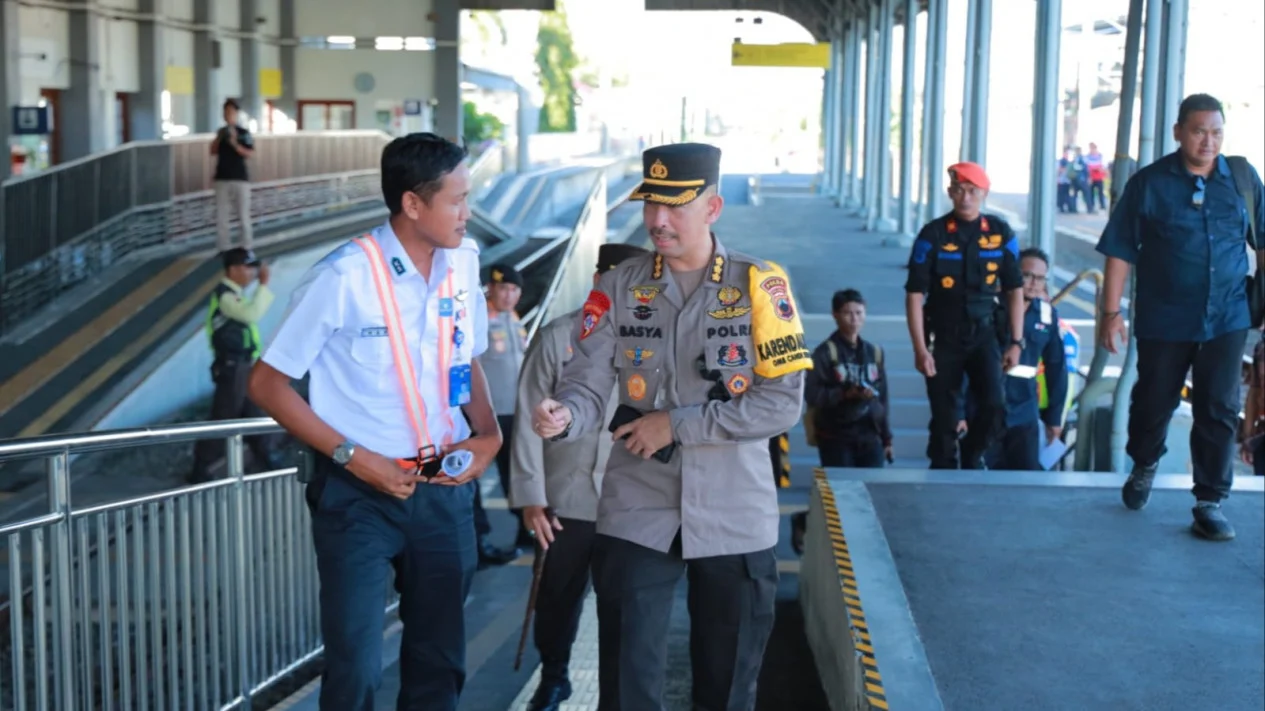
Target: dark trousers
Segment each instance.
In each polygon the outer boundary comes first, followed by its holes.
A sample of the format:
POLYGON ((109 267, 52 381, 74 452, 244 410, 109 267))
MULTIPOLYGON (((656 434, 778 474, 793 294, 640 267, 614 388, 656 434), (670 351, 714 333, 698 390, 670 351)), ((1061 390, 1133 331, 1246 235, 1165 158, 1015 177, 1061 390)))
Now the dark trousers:
MULTIPOLYGON (((211 421, 245 418, 264 417, 264 413, 248 398, 248 384, 252 363, 248 360, 217 360, 211 367, 212 378, 215 385, 210 416, 211 421)), ((225 456, 225 441, 221 438, 198 440, 194 447, 194 460, 191 481, 195 483, 209 481, 212 477, 210 471, 215 463, 225 456)), ((245 443, 258 463, 269 467, 273 461, 272 447, 277 446, 278 437, 269 435, 259 435, 245 438, 245 443)))
POLYGON ((1040 421, 1027 423, 1005 428, 990 451, 988 465, 990 469, 1009 471, 1042 471, 1039 454, 1044 435, 1040 421))
POLYGON ((320 584, 321 627, 325 648, 325 667, 322 677, 319 703, 321 711, 373 711, 381 681, 385 599, 389 575, 393 569, 403 630, 399 661, 401 688, 396 707, 400 711, 455 711, 465 679, 465 648, 464 605, 477 562, 471 518, 474 483, 456 487, 419 484, 413 496, 404 502, 372 490, 324 458, 317 458, 317 480, 307 488, 320 584))
POLYGON ((1229 495, 1233 477, 1233 461, 1240 403, 1241 364, 1247 331, 1234 331, 1202 343, 1139 340, 1137 344, 1138 379, 1132 391, 1126 451, 1136 465, 1151 466, 1157 463, 1166 451, 1165 443, 1172 414, 1179 404, 1186 373, 1192 370, 1192 403, 1193 425, 1190 441, 1195 497, 1203 501, 1220 501, 1229 495))
MULTIPOLYGON (((502 435, 503 443, 496 456, 495 460, 497 467, 499 480, 508 505, 510 488, 510 465, 515 417, 514 415, 498 415, 497 419, 502 435)), ((481 490, 476 486, 474 509, 474 520, 477 536, 483 537, 491 533, 491 526, 485 509, 482 500, 481 490)), ((510 509, 518 521, 518 539, 522 539, 527 533, 526 528, 522 521, 521 509, 510 509)))
POLYGON ((862 468, 882 468, 884 464, 884 451, 881 439, 877 433, 871 430, 863 432, 847 434, 836 438, 824 438, 818 435, 818 447, 821 467, 862 468))
POLYGON ((1092 182, 1090 186, 1090 191, 1086 196, 1087 203, 1089 212, 1094 212, 1096 204, 1098 209, 1107 210, 1104 181, 1098 180, 1092 182))
POLYGON ((683 573, 687 575, 690 624, 690 656, 693 675, 693 710, 698 711, 748 711, 754 708, 757 682, 765 647, 772 629, 778 576, 774 549, 688 560, 681 558, 679 533, 669 553, 662 553, 624 540, 599 534, 595 546, 594 579, 598 602, 600 699, 600 711, 662 711, 667 659, 667 636, 677 583, 683 573))
POLYGON ((956 430, 962 394, 962 379, 964 374, 968 377, 973 401, 976 406, 974 415, 968 423, 968 433, 961 441, 961 467, 975 468, 979 460, 989 449, 1002 427, 1005 412, 1002 386, 1001 353, 991 324, 977 327, 974 335, 968 339, 937 339, 934 355, 936 375, 926 380, 932 416, 928 451, 931 469, 958 469, 958 436, 956 430))
POLYGON ((542 682, 560 682, 568 679, 568 669, 572 648, 577 632, 585 596, 589 588, 591 563, 594 549, 595 522, 560 518, 561 531, 555 531, 555 540, 550 546, 546 557, 538 591, 534 627, 534 640, 541 659, 542 682))

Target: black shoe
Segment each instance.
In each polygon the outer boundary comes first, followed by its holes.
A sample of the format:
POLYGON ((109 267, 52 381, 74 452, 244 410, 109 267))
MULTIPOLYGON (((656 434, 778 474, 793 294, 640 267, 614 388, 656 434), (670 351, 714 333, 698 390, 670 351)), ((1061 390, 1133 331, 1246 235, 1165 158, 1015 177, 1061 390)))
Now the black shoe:
POLYGON ((1235 532, 1218 503, 1199 501, 1192 511, 1194 519, 1191 528, 1196 535, 1212 541, 1229 541, 1235 537, 1235 532))
POLYGON ((1131 510, 1140 510, 1146 506, 1149 499, 1158 464, 1149 466, 1143 466, 1135 465, 1129 477, 1123 486, 1121 491, 1122 503, 1131 510))
POLYGON ((485 539, 481 538, 478 542, 479 565, 481 568, 491 565, 504 565, 516 559, 519 555, 517 550, 509 549, 509 550, 497 548, 485 539))
POLYGON ((806 526, 807 512, 800 512, 792 515, 791 520, 791 544, 794 551, 798 556, 802 556, 804 551, 804 543, 806 532, 806 526))
POLYGON ((569 680, 563 679, 558 681, 542 680, 527 706, 525 711, 558 711, 562 702, 571 697, 573 691, 569 680))

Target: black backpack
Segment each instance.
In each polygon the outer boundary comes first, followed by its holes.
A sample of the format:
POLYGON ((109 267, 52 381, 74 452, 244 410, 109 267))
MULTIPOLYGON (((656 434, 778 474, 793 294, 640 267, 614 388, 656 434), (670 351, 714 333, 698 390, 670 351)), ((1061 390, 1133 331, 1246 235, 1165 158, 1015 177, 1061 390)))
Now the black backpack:
POLYGON ((1255 187, 1250 168, 1246 158, 1239 156, 1226 157, 1236 187, 1245 204, 1249 222, 1247 241, 1255 249, 1256 261, 1255 274, 1248 277, 1247 292, 1252 328, 1260 328, 1265 321, 1265 250, 1257 239, 1257 227, 1255 223, 1255 187))

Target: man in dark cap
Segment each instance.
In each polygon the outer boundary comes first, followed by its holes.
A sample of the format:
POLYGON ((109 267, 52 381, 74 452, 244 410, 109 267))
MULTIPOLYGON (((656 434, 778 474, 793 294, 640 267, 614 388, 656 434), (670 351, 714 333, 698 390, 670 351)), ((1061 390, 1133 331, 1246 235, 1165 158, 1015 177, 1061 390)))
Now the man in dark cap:
POLYGON ((599 616, 601 708, 661 709, 666 669, 666 635, 678 581, 688 569, 694 706, 709 709, 752 709, 765 645, 772 628, 777 580, 775 552, 780 515, 767 440, 791 428, 799 418, 804 371, 812 365, 787 274, 778 265, 727 249, 709 229, 720 217, 724 200, 718 193, 720 151, 713 146, 693 143, 654 147, 643 154, 644 180, 631 197, 645 202, 642 214, 656 253, 627 260, 603 276, 581 309, 572 358, 555 389, 533 411, 533 428, 542 437, 571 443, 607 426, 606 409, 615 386, 620 400, 609 426, 615 437, 599 499, 593 569, 599 616))
MULTIPOLYGON (((511 504, 522 508, 523 521, 533 532, 540 549, 549 551, 540 577, 533 637, 542 662, 540 684, 527 707, 528 711, 555 711, 573 693, 567 668, 589 582, 599 494, 611 447, 611 436, 600 428, 573 442, 549 442, 532 435, 530 417, 518 418, 511 463, 511 504)), ((518 387, 518 408, 526 413, 555 390, 563 368, 573 355, 572 334, 581 314, 580 309, 552 320, 538 331, 528 349, 518 387)), ((646 249, 621 243, 601 244, 593 283, 625 259, 649 253, 646 249)), ((619 403, 614 387, 607 405, 607 422, 619 403)))
POLYGON ((983 469, 983 457, 1004 426, 1003 372, 1018 364, 1023 346, 1024 304, 1018 242, 1008 224, 999 217, 980 212, 991 185, 983 167, 965 161, 949 167, 949 193, 954 210, 924 225, 913 245, 905 288, 907 321, 915 353, 915 366, 926 378, 932 416, 928 449, 933 469, 959 469, 957 425, 964 373, 968 376, 976 411, 962 442, 961 469, 983 469))
MULTIPOLYGON (((257 324, 270 307, 275 297, 269 288, 270 270, 251 250, 236 246, 221 253, 224 275, 211 294, 206 324, 206 330, 213 355, 211 374, 215 384, 210 420, 218 420, 265 416, 247 397, 249 375, 254 362, 259 357, 260 341, 257 324), (260 284, 252 296, 246 296, 245 289, 257 279, 260 284)), ((191 484, 212 480, 212 466, 223 457, 224 444, 222 439, 205 439, 195 443, 193 468, 189 478, 191 484)), ((258 463, 271 466, 280 462, 269 449, 275 438, 259 436, 246 439, 258 463)))
MULTIPOLYGON (((526 347, 526 331, 516 311, 524 283, 521 275, 511 264, 501 263, 490 267, 486 285, 488 320, 488 348, 478 359, 484 369, 503 440, 496 458, 498 477, 507 499, 509 495, 510 452, 512 447, 515 416, 515 394, 526 347)), ((518 520, 515 546, 509 549, 499 549, 490 542, 491 527, 482 500, 481 486, 477 486, 474 513, 480 563, 484 565, 501 565, 517 557, 519 548, 528 548, 534 545, 529 531, 523 524, 520 510, 510 508, 518 520)))

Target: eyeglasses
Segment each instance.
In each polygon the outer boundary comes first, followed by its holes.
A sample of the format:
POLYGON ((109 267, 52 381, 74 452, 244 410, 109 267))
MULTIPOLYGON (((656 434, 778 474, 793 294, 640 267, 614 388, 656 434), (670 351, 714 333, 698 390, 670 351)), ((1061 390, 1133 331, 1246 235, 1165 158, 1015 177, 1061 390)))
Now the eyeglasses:
POLYGON ((1048 280, 1046 275, 1041 275, 1031 272, 1023 272, 1022 276, 1024 280, 1036 283, 1044 283, 1048 280))
POLYGON ((973 185, 965 185, 958 183, 954 183, 949 186, 949 193, 952 195, 976 197, 982 193, 981 189, 973 185))
POLYGON ((1192 196, 1192 207, 1197 210, 1201 209, 1204 203, 1206 186, 1205 179, 1201 176, 1195 176, 1195 190, 1192 196))

